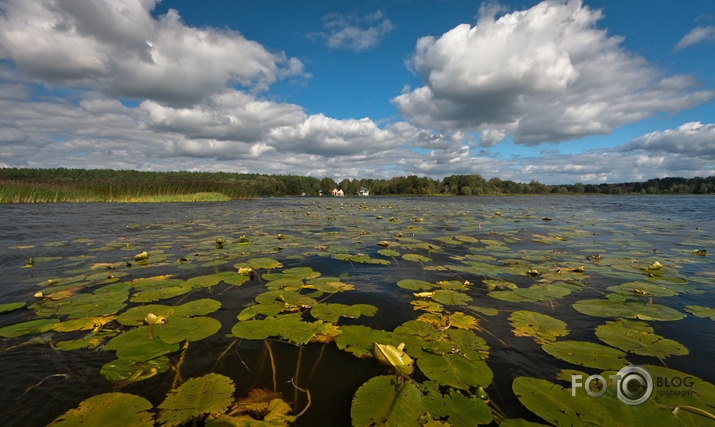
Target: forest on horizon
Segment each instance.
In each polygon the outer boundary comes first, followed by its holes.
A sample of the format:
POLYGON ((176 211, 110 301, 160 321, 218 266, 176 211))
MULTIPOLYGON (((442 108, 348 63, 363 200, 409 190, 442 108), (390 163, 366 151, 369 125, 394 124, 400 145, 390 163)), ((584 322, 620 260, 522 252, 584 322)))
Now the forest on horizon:
POLYGON ((289 175, 269 175, 253 173, 204 172, 156 172, 129 170, 56 168, 52 169, 26 168, 0 168, 0 202, 85 201, 112 201, 128 197, 209 193, 221 194, 230 199, 239 199, 272 196, 305 196, 329 195, 332 189, 342 189, 346 196, 358 195, 361 189, 367 189, 370 196, 411 195, 464 195, 601 194, 715 194, 715 176, 687 178, 670 177, 650 179, 642 182, 548 185, 533 180, 528 183, 492 178, 487 180, 479 174, 463 175, 453 175, 440 179, 412 175, 381 179, 344 179, 338 182, 328 177, 323 178, 289 175))

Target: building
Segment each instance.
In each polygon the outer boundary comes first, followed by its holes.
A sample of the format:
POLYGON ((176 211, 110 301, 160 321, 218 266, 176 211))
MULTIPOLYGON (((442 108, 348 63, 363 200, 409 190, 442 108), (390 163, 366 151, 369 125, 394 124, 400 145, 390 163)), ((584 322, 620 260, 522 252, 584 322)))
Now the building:
POLYGON ((365 187, 361 187, 359 193, 357 193, 361 196, 369 196, 369 192, 367 188, 365 187))

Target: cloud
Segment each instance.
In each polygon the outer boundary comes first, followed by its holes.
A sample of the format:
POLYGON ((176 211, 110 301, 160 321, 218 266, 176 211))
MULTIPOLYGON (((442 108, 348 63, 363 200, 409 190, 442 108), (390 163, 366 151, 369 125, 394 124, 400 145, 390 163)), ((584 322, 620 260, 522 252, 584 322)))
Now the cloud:
POLYGON ((253 90, 262 90, 280 78, 305 75, 301 61, 281 53, 270 52, 258 43, 248 40, 236 31, 189 27, 182 22, 178 12, 172 9, 157 18, 151 16, 156 0, 131 0, 123 1, 99 0, 87 3, 74 0, 42 0, 36 1, 6 0, 0 3, 0 58, 12 61, 19 72, 39 83, 86 89, 90 88, 112 96, 155 100, 162 103, 190 105, 234 85, 253 90))
POLYGON ((715 27, 711 26, 700 26, 693 29, 684 36, 676 45, 673 50, 677 51, 682 49, 699 43, 708 41, 711 42, 715 41, 715 27))
POLYGON ((680 154, 698 158, 712 162, 715 161, 715 124, 703 124, 700 122, 688 122, 674 129, 670 129, 663 131, 655 131, 634 139, 630 143, 626 144, 621 148, 623 152, 639 151, 657 154, 680 154))
POLYGON ((495 143, 497 135, 511 133, 515 143, 534 144, 563 141, 593 135, 610 133, 614 128, 646 118, 663 111, 673 112, 692 107, 715 97, 712 91, 693 91, 696 83, 692 77, 684 75, 664 76, 644 59, 628 53, 622 46, 622 38, 610 35, 595 26, 603 14, 585 6, 578 0, 562 1, 548 0, 529 9, 506 14, 495 20, 493 7, 487 9, 491 12, 481 16, 476 26, 459 25, 438 38, 428 36, 418 40, 415 53, 409 65, 422 75, 425 85, 403 93, 392 100, 402 116, 415 126, 444 132, 489 130, 482 141, 485 146, 495 143))
POLYGON ((386 35, 396 27, 388 20, 380 10, 375 12, 361 17, 349 14, 333 13, 324 16, 322 20, 325 31, 310 33, 308 36, 313 39, 325 39, 327 47, 334 49, 345 49, 357 52, 363 51, 377 46, 386 35))

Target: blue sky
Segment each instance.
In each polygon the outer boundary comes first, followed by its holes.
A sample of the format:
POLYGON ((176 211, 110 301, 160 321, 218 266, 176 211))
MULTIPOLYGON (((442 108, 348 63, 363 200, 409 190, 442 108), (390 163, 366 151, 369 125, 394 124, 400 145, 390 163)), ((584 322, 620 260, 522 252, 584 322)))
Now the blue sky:
POLYGON ((447 0, 430 2, 411 0, 343 2, 140 0, 130 1, 0 0, 0 167, 68 167, 158 170, 191 170, 293 174, 335 178, 382 178, 413 174, 435 178, 468 173, 526 182, 535 179, 549 184, 619 182, 670 176, 715 176, 715 4, 711 1, 514 1, 490 2, 447 0))

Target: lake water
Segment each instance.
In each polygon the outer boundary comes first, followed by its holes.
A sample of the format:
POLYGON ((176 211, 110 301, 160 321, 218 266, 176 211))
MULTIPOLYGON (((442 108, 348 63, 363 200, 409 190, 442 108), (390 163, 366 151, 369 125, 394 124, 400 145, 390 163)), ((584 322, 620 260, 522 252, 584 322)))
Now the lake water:
MULTIPOLYGON (((659 358, 626 352, 631 364, 662 365, 713 383, 712 361, 715 357, 715 322, 695 315, 686 306, 715 307, 715 215, 715 197, 681 196, 545 196, 541 197, 301 198, 282 198, 206 203, 123 204, 119 203, 0 205, 0 304, 24 302, 26 306, 0 314, 0 328, 40 319, 72 320, 85 317, 70 310, 81 294, 91 294, 104 287, 127 284, 117 305, 99 308, 89 316, 115 316, 142 304, 179 305, 206 297, 222 303, 220 309, 205 315, 221 323, 218 332, 164 355, 171 366, 146 380, 109 382, 99 371, 118 356, 103 346, 111 337, 134 328, 110 319, 94 342, 88 339, 89 330, 63 332, 56 328, 0 339, 0 365, 2 369, 0 425, 45 425, 91 396, 116 391, 143 396, 156 408, 174 386, 184 380, 215 372, 233 379, 237 398, 256 388, 277 389, 298 413, 308 401, 287 382, 292 378, 311 394, 311 406, 294 425, 350 425, 352 400, 357 388, 375 376, 391 374, 389 368, 339 349, 335 342, 295 345, 271 336, 271 355, 263 339, 239 339, 231 333, 239 314, 266 290, 272 274, 301 266, 351 286, 342 292, 313 295, 317 301, 344 305, 367 304, 378 308, 373 316, 341 317, 336 326, 361 325, 388 332, 429 312, 414 305, 416 291, 396 285, 402 279, 418 279, 469 298, 463 305, 444 303, 440 315, 466 314, 478 322, 469 329, 490 346, 486 361, 494 380, 485 390, 508 417, 544 422, 524 406, 512 392, 512 381, 522 376, 558 381, 556 376, 563 368, 598 373, 605 369, 577 365, 548 354, 533 337, 516 335, 510 316, 519 309, 545 314, 566 322, 569 333, 556 339, 603 343, 593 330, 616 317, 583 314, 573 303, 619 294, 627 303, 668 307, 682 314, 680 321, 641 317, 658 335, 681 343, 690 353, 659 358), (220 281, 212 286, 190 286, 188 279, 235 271, 258 257, 279 261, 280 267, 254 269, 258 274, 239 286, 220 281), (150 289, 137 280, 170 275, 174 287, 192 288, 178 295, 144 301, 139 294, 150 289), (557 282, 570 292, 530 298, 523 289, 557 282), (62 342, 87 338, 86 348, 64 349, 62 342), (607 288, 634 281, 636 290, 607 288), (148 261, 135 261, 133 256, 146 250, 148 261), (215 247, 217 238, 226 241, 222 248, 215 247), (655 260, 664 267, 649 270, 655 260), (41 290, 45 299, 33 296, 41 290), (495 314, 478 309, 497 309, 495 314), (275 375, 269 359, 274 357, 275 375)), ((314 322, 307 307, 302 308, 303 321, 314 322)), ((415 381, 427 380, 418 368, 415 381)), ((315 292, 308 286, 300 294, 315 292)))

